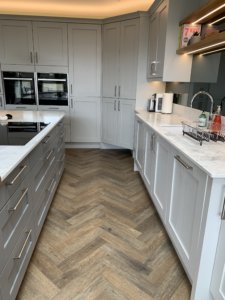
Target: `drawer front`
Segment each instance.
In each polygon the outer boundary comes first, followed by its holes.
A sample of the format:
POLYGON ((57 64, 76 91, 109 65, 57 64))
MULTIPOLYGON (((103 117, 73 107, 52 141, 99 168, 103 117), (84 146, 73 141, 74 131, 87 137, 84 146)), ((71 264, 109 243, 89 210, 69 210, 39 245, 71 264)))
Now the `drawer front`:
POLYGON ((32 207, 31 208, 32 198, 32 193, 29 186, 27 177, 21 184, 17 191, 16 191, 3 208, 0 213, 0 251, 1 255, 0 260, 0 273, 7 261, 7 258, 12 251, 16 243, 19 234, 20 234, 21 230, 25 225, 30 215, 32 207))
POLYGON ((4 206, 7 201, 6 192, 6 186, 4 183, 0 185, 0 210, 1 210, 3 206, 4 206))
POLYGON ((41 158, 42 160, 43 151, 43 147, 42 143, 41 143, 37 145, 34 150, 30 153, 29 158, 30 169, 34 168, 32 167, 38 168, 40 164, 41 158))
POLYGON ((38 237, 44 222, 47 214, 56 189, 57 187, 56 174, 56 168, 52 168, 49 173, 47 177, 46 183, 41 192, 37 195, 38 199, 35 210, 35 220, 34 218, 36 233, 37 237, 38 237))
POLYGON ((15 299, 21 283, 27 267, 34 248, 35 242, 35 235, 33 223, 32 218, 31 218, 27 225, 23 229, 18 237, 18 241, 13 251, 10 256, 8 261, 0 276, 0 280, 4 288, 2 291, 3 295, 3 299, 12 300, 10 299, 15 299))
POLYGON ((29 172, 30 168, 29 163, 29 157, 25 158, 5 180, 6 190, 6 198, 9 199, 19 186, 25 177, 29 172))

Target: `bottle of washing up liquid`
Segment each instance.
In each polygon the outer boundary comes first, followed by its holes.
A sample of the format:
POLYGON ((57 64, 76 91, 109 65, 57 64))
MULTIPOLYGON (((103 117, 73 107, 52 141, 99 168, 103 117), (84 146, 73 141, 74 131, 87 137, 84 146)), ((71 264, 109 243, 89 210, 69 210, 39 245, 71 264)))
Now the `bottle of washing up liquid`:
POLYGON ((217 109, 215 114, 214 117, 211 128, 211 131, 214 133, 219 133, 221 129, 221 106, 217 106, 217 109))
POLYGON ((203 110, 199 117, 198 122, 198 126, 201 127, 206 127, 207 123, 207 119, 206 115, 204 111, 203 110))

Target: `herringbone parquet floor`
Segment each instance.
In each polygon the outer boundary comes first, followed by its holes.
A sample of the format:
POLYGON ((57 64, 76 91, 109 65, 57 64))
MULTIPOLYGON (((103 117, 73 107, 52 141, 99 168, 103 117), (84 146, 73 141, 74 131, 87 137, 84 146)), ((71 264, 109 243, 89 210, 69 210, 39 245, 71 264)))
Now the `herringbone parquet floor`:
POLYGON ((136 300, 188 300, 190 296, 190 285, 146 191, 138 173, 133 172, 133 161, 129 151, 113 150, 71 150, 66 151, 66 168, 39 239, 17 299, 22 300, 121 300, 129 299, 136 300))

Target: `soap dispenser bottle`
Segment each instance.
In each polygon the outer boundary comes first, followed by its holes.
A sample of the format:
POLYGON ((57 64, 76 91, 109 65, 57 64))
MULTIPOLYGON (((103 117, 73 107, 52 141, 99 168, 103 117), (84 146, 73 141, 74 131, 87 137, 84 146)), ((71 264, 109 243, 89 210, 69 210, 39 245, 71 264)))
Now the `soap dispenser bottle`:
POLYGON ((207 122, 207 118, 205 113, 203 110, 202 113, 199 115, 198 124, 199 127, 206 127, 207 122))
POLYGON ((211 130, 213 133, 217 133, 218 134, 220 132, 221 128, 221 106, 219 106, 221 105, 217 106, 217 109, 215 113, 211 128, 211 130))

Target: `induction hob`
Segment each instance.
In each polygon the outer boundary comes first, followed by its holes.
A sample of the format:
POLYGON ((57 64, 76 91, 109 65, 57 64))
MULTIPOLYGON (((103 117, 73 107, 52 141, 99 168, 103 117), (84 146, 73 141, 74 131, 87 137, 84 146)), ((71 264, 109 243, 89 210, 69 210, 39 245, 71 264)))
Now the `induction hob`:
POLYGON ((5 123, 0 123, 0 145, 24 145, 27 143, 43 129, 48 125, 48 123, 40 122, 14 122, 10 121, 5 123))

